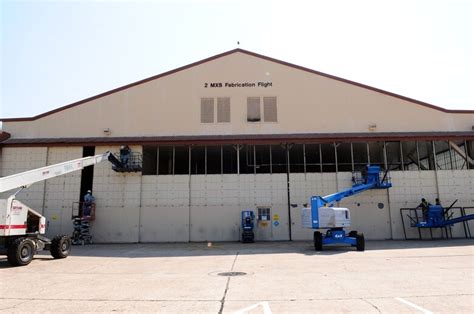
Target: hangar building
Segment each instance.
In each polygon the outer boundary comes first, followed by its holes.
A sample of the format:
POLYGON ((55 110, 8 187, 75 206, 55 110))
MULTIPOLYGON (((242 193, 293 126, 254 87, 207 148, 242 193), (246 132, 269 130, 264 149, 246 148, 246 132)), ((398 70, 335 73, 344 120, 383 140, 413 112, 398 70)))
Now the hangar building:
MULTIPOLYGON (((437 197, 446 205, 457 199, 457 206, 474 206, 474 110, 449 110, 368 86, 240 49, 236 49, 30 118, 2 118, 3 130, 0 136, 0 175, 4 176, 56 163, 110 151, 118 152, 120 146, 126 144, 143 159, 142 170, 138 172, 114 172, 109 163, 105 162, 78 172, 34 184, 16 197, 45 215, 49 222, 48 235, 72 231, 71 208, 89 188, 96 197, 96 218, 92 226, 95 242, 152 242, 235 241, 239 239, 240 211, 253 208, 258 214, 257 240, 312 239, 312 231, 301 228, 300 209, 314 195, 326 195, 351 186, 352 173, 369 164, 389 169, 393 187, 387 190, 372 190, 341 201, 339 206, 351 208, 353 229, 362 231, 368 239, 403 239, 400 208, 417 206, 423 196, 433 203, 437 197)), ((461 230, 455 229, 454 236, 462 236, 461 230)))

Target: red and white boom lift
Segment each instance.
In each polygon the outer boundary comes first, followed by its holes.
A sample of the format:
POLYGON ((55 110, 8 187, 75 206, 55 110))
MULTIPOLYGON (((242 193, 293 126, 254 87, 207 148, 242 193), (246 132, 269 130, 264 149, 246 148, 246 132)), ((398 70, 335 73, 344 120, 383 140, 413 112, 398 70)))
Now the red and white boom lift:
POLYGON ((0 193, 19 188, 20 189, 6 199, 0 199, 0 255, 7 255, 8 262, 13 266, 21 266, 28 265, 32 260, 35 253, 44 249, 50 250, 52 256, 57 259, 62 258, 66 258, 69 254, 71 246, 71 240, 69 235, 58 235, 51 239, 44 236, 46 229, 46 218, 36 211, 16 199, 16 195, 21 191, 34 183, 52 178, 83 169, 85 167, 97 164, 105 160, 108 160, 120 168, 121 164, 112 153, 108 152, 103 154, 64 162, 0 178, 0 193))

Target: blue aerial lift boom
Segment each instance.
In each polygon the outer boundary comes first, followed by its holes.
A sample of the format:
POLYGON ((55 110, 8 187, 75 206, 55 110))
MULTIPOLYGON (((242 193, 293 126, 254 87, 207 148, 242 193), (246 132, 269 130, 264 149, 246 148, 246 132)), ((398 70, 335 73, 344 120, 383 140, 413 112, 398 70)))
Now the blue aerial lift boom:
POLYGON ((328 229, 325 235, 318 231, 314 231, 314 244, 317 251, 322 250, 323 245, 342 243, 356 246, 358 251, 363 251, 365 247, 364 235, 356 231, 352 231, 346 234, 343 228, 350 226, 350 211, 346 208, 333 207, 334 203, 340 201, 345 198, 358 194, 371 189, 386 189, 392 186, 387 177, 387 171, 381 178, 381 171, 379 166, 367 166, 362 173, 362 179, 353 178, 353 187, 336 193, 325 196, 313 196, 311 199, 311 206, 302 209, 302 224, 304 228, 319 229, 328 229))

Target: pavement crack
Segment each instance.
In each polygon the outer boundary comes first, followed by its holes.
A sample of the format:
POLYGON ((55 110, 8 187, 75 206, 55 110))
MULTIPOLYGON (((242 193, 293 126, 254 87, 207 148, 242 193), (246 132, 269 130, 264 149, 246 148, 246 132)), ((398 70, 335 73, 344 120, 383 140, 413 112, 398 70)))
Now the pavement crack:
POLYGON ((2 308, 0 308, 0 311, 5 311, 15 309, 19 306, 28 302, 30 301, 26 300, 22 302, 20 302, 18 303, 8 307, 2 308))
MULTIPOLYGON (((223 312, 226 295, 229 287, 231 277, 228 277, 223 297, 222 298, 220 301, 221 305, 218 314, 222 314, 223 312)), ((232 272, 234 269, 235 264, 238 256, 239 254, 239 252, 237 252, 237 253, 232 264, 230 271, 232 272)))
POLYGON ((378 307, 374 304, 369 301, 370 300, 364 299, 360 299, 362 300, 369 304, 370 305, 378 311, 378 313, 382 313, 378 307))

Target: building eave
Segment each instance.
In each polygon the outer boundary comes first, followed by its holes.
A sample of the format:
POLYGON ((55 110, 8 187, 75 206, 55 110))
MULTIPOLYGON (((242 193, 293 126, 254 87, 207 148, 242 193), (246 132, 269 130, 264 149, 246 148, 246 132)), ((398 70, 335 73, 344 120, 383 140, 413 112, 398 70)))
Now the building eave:
POLYGON ((38 138, 8 139, 0 143, 1 146, 85 146, 118 145, 126 144, 131 145, 211 145, 234 144, 267 144, 290 143, 314 143, 337 142, 366 142, 385 141, 444 140, 474 140, 474 131, 467 132, 395 132, 349 133, 314 133, 292 134, 232 135, 214 135, 192 136, 156 136, 134 137, 95 137, 73 138, 38 138))

